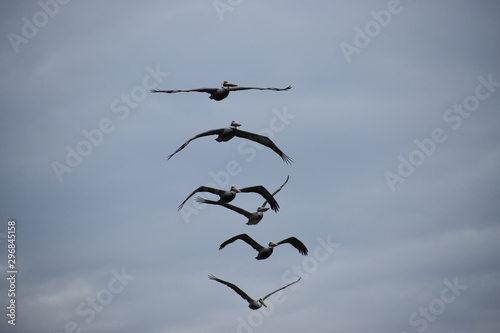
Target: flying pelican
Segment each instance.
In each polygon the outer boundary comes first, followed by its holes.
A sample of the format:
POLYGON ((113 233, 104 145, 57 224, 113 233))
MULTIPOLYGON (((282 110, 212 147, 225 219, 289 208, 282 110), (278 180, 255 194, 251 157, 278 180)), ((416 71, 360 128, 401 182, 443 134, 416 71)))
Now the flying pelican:
MULTIPOLYGON (((259 207, 258 207, 256 212, 251 213, 239 207, 235 206, 223 201, 215 201, 206 199, 199 197, 194 198, 197 202, 215 205, 219 205, 225 207, 243 215, 248 218, 247 225, 254 225, 259 223, 263 217, 263 213, 269 209, 268 207, 265 207, 268 201, 267 200, 259 207)), ((286 181, 275 191, 271 195, 274 197, 284 186, 289 180, 289 176, 288 175, 286 181)))
POLYGON ((210 130, 199 134, 190 139, 178 148, 175 152, 168 156, 168 159, 172 158, 174 155, 183 149, 193 140, 202 137, 212 135, 219 135, 214 139, 218 142, 226 142, 236 136, 250 140, 256 142, 265 146, 271 149, 275 152, 288 164, 293 162, 291 158, 285 154, 274 144, 272 140, 265 136, 243 131, 236 128, 242 125, 233 120, 230 125, 230 127, 223 128, 210 130))
POLYGON ((244 241, 258 251, 257 260, 261 260, 266 259, 273 253, 273 248, 281 244, 288 243, 295 247, 302 255, 307 256, 308 250, 304 244, 301 241, 294 237, 290 237, 281 241, 276 243, 272 242, 269 242, 268 247, 264 247, 258 243, 246 234, 241 234, 231 238, 227 240, 221 244, 219 250, 221 250, 227 245, 239 239, 244 241))
POLYGON ((222 82, 221 87, 217 88, 198 88, 194 89, 172 90, 163 90, 153 89, 149 90, 153 93, 159 93, 157 92, 167 93, 190 92, 192 91, 197 92, 204 92, 210 94, 209 98, 218 101, 220 101, 224 99, 228 96, 230 91, 249 90, 251 89, 262 90, 285 91, 291 89, 291 85, 285 88, 272 88, 250 87, 241 87, 226 80, 222 82))
POLYGON ((296 283, 302 278, 300 277, 295 281, 268 294, 264 297, 262 297, 257 300, 255 300, 250 297, 243 291, 238 287, 232 283, 222 280, 218 278, 213 275, 209 275, 208 278, 224 284, 232 289, 237 293, 243 298, 247 300, 249 303, 249 308, 253 310, 259 309, 262 305, 266 307, 268 306, 264 303, 265 298, 266 299, 275 293, 286 288, 291 285, 296 283))
POLYGON ((260 185, 243 188, 238 190, 233 184, 229 190, 222 190, 209 187, 205 186, 201 186, 196 189, 178 206, 178 210, 181 210, 186 201, 193 195, 198 192, 208 192, 219 195, 220 198, 219 201, 220 202, 228 203, 234 199, 237 193, 243 193, 254 192, 259 194, 263 196, 270 204, 271 207, 276 213, 279 209, 279 205, 272 195, 265 187, 260 185))
POLYGON ((219 205, 225 207, 243 215, 247 217, 248 219, 247 225, 255 225, 259 223, 263 217, 263 213, 269 209, 268 207, 261 207, 263 206, 258 207, 256 212, 251 213, 239 207, 220 201, 216 201, 205 199, 200 197, 196 197, 195 200, 200 203, 219 205))

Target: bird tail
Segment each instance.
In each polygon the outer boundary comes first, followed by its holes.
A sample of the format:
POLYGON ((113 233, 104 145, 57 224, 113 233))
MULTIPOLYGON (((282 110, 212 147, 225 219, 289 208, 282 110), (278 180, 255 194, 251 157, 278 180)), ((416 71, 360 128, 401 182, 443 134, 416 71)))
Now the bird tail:
POLYGON ((196 196, 195 199, 196 202, 201 203, 209 203, 210 200, 203 198, 199 196, 196 196))

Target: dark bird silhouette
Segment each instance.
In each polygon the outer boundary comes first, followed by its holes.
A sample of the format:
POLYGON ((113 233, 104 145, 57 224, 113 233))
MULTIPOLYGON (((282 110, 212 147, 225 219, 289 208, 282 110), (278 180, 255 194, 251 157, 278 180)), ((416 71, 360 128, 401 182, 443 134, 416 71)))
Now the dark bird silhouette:
POLYGON ((290 237, 281 241, 276 243, 270 241, 267 248, 258 243, 246 234, 240 234, 229 239, 224 242, 220 245, 219 250, 221 250, 227 245, 239 239, 244 241, 258 251, 257 260, 267 259, 273 252, 274 247, 286 243, 290 244, 296 248, 301 254, 305 256, 308 254, 308 250, 304 244, 301 241, 294 237, 290 237))
POLYGON ((219 202, 227 203, 233 200, 237 193, 247 193, 252 192, 257 193, 264 197, 270 205, 272 210, 276 212, 279 210, 279 205, 272 195, 264 186, 260 185, 243 188, 238 190, 233 184, 229 190, 222 190, 209 187, 205 186, 201 186, 196 189, 178 206, 178 210, 181 210, 186 201, 192 196, 196 193, 201 192, 209 192, 220 196, 219 202))
POLYGON ((209 98, 218 101, 220 101, 224 99, 228 96, 230 91, 255 90, 264 90, 281 91, 285 91, 291 89, 291 85, 285 88, 273 88, 251 87, 241 87, 226 80, 222 82, 221 87, 215 88, 198 88, 192 89, 170 90, 165 90, 151 89, 150 91, 153 93, 168 93, 191 92, 202 92, 210 94, 209 98))
POLYGON ((219 135, 215 140, 218 142, 226 142, 236 136, 256 142, 265 146, 271 149, 275 152, 288 164, 293 162, 291 158, 285 154, 276 146, 272 140, 265 136, 243 131, 236 128, 242 125, 232 120, 230 127, 210 130, 199 134, 191 138, 178 148, 175 152, 168 156, 168 159, 172 158, 174 155, 183 149, 193 140, 202 137, 212 135, 219 135))
MULTIPOLYGON (((218 205, 225 207, 243 215, 248 218, 247 225, 254 225, 259 223, 263 217, 263 213, 270 208, 265 207, 267 203, 267 199, 260 207, 258 207, 256 212, 251 213, 239 207, 230 204, 221 200, 217 201, 205 199, 200 197, 196 197, 195 200, 198 202, 207 204, 218 205)), ((288 175, 286 181, 275 191, 272 194, 273 197, 280 191, 289 180, 289 176, 288 175)))
POLYGON ((243 298, 248 301, 249 305, 249 308, 253 310, 259 309, 262 305, 266 307, 268 306, 264 303, 266 299, 275 293, 286 288, 291 285, 296 283, 301 279, 300 277, 295 281, 270 293, 265 296, 260 298, 257 300, 255 300, 248 296, 247 294, 234 284, 220 279, 216 277, 213 275, 209 275, 208 277, 209 279, 214 280, 220 283, 224 284, 232 289, 237 293, 243 298))

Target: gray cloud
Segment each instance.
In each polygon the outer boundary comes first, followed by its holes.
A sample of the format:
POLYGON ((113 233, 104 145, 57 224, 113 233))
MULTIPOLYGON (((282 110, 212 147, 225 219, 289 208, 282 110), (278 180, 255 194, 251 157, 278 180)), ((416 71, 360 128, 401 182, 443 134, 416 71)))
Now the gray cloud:
MULTIPOLYGON (((77 328, 85 332, 313 331, 318 332, 498 332, 498 284, 499 188, 498 111, 500 88, 494 84, 475 109, 452 121, 446 113, 476 94, 480 76, 500 82, 498 69, 499 7, 493 0, 476 3, 402 1, 386 26, 376 22, 392 2, 351 3, 329 2, 200 2, 187 6, 180 2, 128 4, 113 1, 102 3, 45 1, 58 11, 50 15, 39 3, 2 3, 0 13, 2 19, 0 148, 1 226, 0 298, 7 307, 7 221, 16 219, 17 268, 16 327, 24 332, 60 332, 77 328), (175 209, 195 187, 211 183, 224 187, 262 185, 273 191, 289 174, 291 180, 277 196, 280 213, 268 212, 258 226, 246 226, 244 217, 221 207, 188 205, 198 209, 188 220, 175 209), (165 159, 187 139, 202 131, 227 126, 233 119, 241 123, 244 130, 269 134, 280 148, 296 161, 289 167, 270 150, 256 150, 239 138, 219 144, 210 137, 196 140, 170 160, 165 159), (144 94, 148 81, 163 89, 216 86, 226 79, 242 85, 294 87, 288 92, 251 91, 235 92, 221 102, 210 101, 207 94, 144 94), (306 258, 285 246, 266 261, 256 261, 254 250, 242 243, 218 251, 220 242, 243 231, 263 243, 296 235, 310 248, 306 258), (264 295, 302 274, 300 287, 284 290, 276 305, 253 312, 235 292, 206 278, 209 273, 233 282, 255 297, 264 295), (383 173, 398 174, 401 159, 417 161, 392 191, 383 173), (415 141, 426 142, 439 127, 447 138, 427 155, 415 141), (327 256, 317 248, 328 235, 339 247, 327 256), (122 289, 111 280, 123 269, 132 277, 122 289), (466 286, 452 302, 446 281, 466 286), (369 37, 368 45, 356 46, 356 26, 369 37), (347 59, 340 46, 345 42, 360 49, 347 59), (54 161, 72 169, 57 176, 54 161), (222 20, 213 4, 228 4, 222 20), (162 73, 159 80, 144 81, 156 69, 162 73), (13 33, 27 40, 15 46, 11 42, 13 33), (26 21, 38 30, 27 37, 26 21), (427 307, 432 320, 420 314, 427 307)), ((263 203, 259 196, 240 194, 233 203, 250 211, 263 203)), ((0 323, 1 331, 14 331, 5 318, 0 323)))

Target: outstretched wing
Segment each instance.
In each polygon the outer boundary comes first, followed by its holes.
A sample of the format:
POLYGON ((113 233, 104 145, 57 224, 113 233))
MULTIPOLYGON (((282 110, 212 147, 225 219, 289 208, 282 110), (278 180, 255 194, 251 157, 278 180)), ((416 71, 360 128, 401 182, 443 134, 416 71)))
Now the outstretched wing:
POLYGON ((218 134, 223 133, 221 132, 225 129, 223 128, 219 129, 215 129, 204 132, 197 135, 187 141, 175 151, 175 152, 168 156, 168 160, 169 159, 178 152, 184 148, 193 140, 201 137, 218 134))
POLYGON ((220 283, 224 284, 232 289, 237 293, 243 298, 247 300, 249 303, 253 302, 253 299, 251 298, 243 291, 238 287, 232 283, 222 280, 218 278, 211 274, 208 277, 209 279, 214 280, 220 283))
POLYGON ((178 210, 181 210, 186 201, 193 195, 198 192, 208 192, 219 195, 223 194, 226 191, 222 190, 213 188, 205 186, 200 186, 200 187, 194 190, 178 207, 178 210))
POLYGON ((272 88, 254 87, 247 87, 237 86, 235 87, 229 87, 230 91, 247 90, 265 90, 280 91, 284 91, 288 90, 292 88, 293 87, 289 86, 285 88, 272 88))
POLYGON ((288 238, 283 240, 277 243, 278 245, 286 243, 288 243, 295 247, 301 254, 305 256, 306 255, 308 254, 308 250, 307 248, 301 241, 294 237, 290 237, 288 238))
MULTIPOLYGON (((288 174, 286 181, 276 190, 272 193, 273 198, 284 186, 288 182, 289 178, 289 176, 288 174)), ((267 199, 261 206, 261 207, 265 207, 267 203, 267 199)))
POLYGON ((275 211, 276 213, 279 209, 279 205, 272 195, 264 186, 258 185, 256 186, 248 187, 240 189, 240 191, 244 193, 253 192, 258 193, 265 198, 267 202, 269 202, 271 209, 275 211))
POLYGON ((274 291, 268 294, 264 297, 263 296, 263 300, 267 299, 268 297, 277 292, 284 289, 293 284, 297 283, 301 278, 300 276, 296 281, 289 284, 274 291))
POLYGON ((270 148, 280 156, 287 164, 291 164, 293 161, 290 157, 285 154, 276 146, 272 140, 265 136, 260 135, 240 130, 236 130, 235 133, 236 136, 250 140, 258 143, 270 148))
POLYGON ((246 234, 242 234, 235 236, 227 240, 220 245, 219 250, 221 250, 227 245, 239 239, 244 241, 250 245, 256 250, 260 252, 264 247, 259 244, 249 236, 246 234))
POLYGON ((170 93, 189 92, 203 92, 210 93, 210 94, 216 91, 217 91, 218 88, 196 88, 194 89, 166 90, 151 89, 150 92, 155 93, 170 93))
POLYGON ((195 200, 200 203, 203 203, 215 205, 219 205, 225 207, 245 216, 245 217, 250 218, 254 215, 253 214, 239 207, 220 201, 216 201, 210 200, 200 197, 196 197, 195 200))

